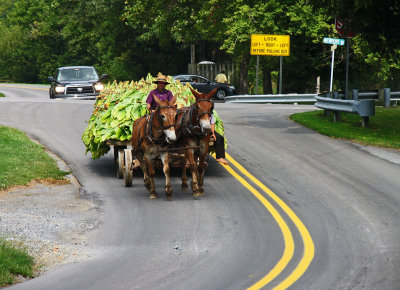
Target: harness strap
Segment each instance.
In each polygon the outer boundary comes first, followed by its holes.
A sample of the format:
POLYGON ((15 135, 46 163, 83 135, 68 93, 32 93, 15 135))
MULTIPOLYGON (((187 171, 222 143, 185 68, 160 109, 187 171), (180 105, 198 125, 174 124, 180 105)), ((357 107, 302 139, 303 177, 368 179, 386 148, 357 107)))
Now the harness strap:
MULTIPOLYGON (((212 114, 209 112, 203 112, 200 114, 196 116, 195 120, 196 124, 194 126, 192 122, 194 111, 194 104, 192 104, 189 109, 185 112, 185 116, 181 119, 185 119, 182 123, 182 129, 183 133, 187 136, 192 136, 196 137, 201 138, 207 135, 207 131, 206 133, 199 125, 199 120, 201 116, 207 114, 210 116, 212 114), (197 129, 200 128, 200 133, 197 129), (188 118, 186 118, 186 115, 188 115, 188 118)), ((197 99, 196 102, 205 101, 211 102, 211 100, 209 99, 197 99)))
POLYGON ((163 142, 166 138, 166 135, 163 133, 159 138, 155 138, 152 131, 153 127, 153 119, 157 114, 157 118, 162 127, 159 128, 155 127, 155 130, 161 134, 164 130, 174 126, 176 125, 174 124, 167 126, 163 126, 163 123, 161 119, 160 113, 161 109, 170 108, 174 108, 174 106, 158 106, 156 110, 150 115, 150 121, 148 118, 146 126, 148 126, 147 127, 145 131, 147 131, 146 138, 150 143, 154 143, 159 144, 163 142))
MULTIPOLYGON (((143 141, 143 137, 142 139, 140 135, 140 129, 139 131, 137 141, 137 148, 138 150, 140 146, 143 141)), ((138 126, 142 120, 148 117, 148 115, 145 115, 141 117, 137 120, 136 126, 138 126)))

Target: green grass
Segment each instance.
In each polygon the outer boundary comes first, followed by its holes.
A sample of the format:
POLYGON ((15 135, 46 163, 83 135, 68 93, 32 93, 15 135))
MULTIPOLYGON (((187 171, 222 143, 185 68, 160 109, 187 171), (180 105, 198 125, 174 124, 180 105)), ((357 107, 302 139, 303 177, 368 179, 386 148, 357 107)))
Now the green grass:
POLYGON ((358 114, 345 113, 341 113, 341 122, 333 122, 333 113, 326 117, 323 110, 319 110, 294 114, 290 116, 290 119, 314 130, 322 134, 336 138, 347 139, 360 144, 397 149, 400 149, 400 107, 385 108, 381 107, 376 107, 376 115, 369 118, 369 128, 363 128, 361 125, 361 118, 358 114))
POLYGON ((0 92, 0 97, 5 97, 5 95, 4 94, 0 92))
POLYGON ((35 179, 51 179, 62 180, 68 172, 62 171, 58 168, 56 161, 47 154, 42 146, 30 141, 24 133, 12 128, 0 126, 0 191, 15 185, 26 185, 31 181, 35 179))
POLYGON ((29 255, 25 249, 17 247, 8 242, 3 239, 0 239, 0 287, 11 285, 16 282, 15 277, 19 275, 31 278, 34 274, 34 259, 29 255))

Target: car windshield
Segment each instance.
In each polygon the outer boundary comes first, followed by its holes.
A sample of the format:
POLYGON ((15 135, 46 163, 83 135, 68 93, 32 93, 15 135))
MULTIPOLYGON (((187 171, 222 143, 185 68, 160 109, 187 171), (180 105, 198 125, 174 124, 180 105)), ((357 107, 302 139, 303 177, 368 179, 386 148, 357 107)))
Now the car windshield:
POLYGON ((175 80, 178 80, 182 82, 190 82, 191 80, 190 76, 180 76, 175 78, 177 79, 175 80))
POLYGON ((207 80, 201 77, 197 77, 196 76, 192 77, 191 81, 195 83, 207 83, 207 80))
POLYGON ((58 74, 57 79, 60 81, 84 81, 97 80, 98 76, 96 72, 93 68, 76 68, 74 69, 70 69, 60 70, 58 74))

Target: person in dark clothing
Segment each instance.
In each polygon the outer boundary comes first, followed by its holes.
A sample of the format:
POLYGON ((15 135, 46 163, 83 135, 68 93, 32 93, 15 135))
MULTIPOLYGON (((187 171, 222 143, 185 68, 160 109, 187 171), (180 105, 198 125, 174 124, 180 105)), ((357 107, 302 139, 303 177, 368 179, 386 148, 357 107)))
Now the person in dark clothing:
POLYGON ((229 163, 225 158, 225 138, 221 135, 215 131, 215 124, 216 120, 213 114, 212 113, 210 117, 211 127, 211 137, 214 138, 214 147, 216 155, 216 161, 217 161, 225 165, 229 164, 229 163))

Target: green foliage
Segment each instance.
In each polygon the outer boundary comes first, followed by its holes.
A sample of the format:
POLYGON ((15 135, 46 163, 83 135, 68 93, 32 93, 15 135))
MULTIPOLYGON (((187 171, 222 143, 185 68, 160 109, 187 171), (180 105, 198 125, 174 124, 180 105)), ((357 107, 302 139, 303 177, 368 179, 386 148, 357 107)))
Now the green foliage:
POLYGON ((16 275, 23 275, 21 276, 32 278, 33 276, 33 268, 34 262, 33 257, 30 256, 24 248, 17 247, 6 241, 0 238, 0 287, 8 286, 14 283, 16 275))
MULTIPOLYGON (((150 91, 156 88, 156 85, 152 82, 156 79, 149 73, 146 78, 136 82, 115 82, 107 85, 100 96, 97 98, 93 111, 86 128, 82 136, 82 140, 86 147, 86 153, 91 152, 93 159, 97 159, 108 152, 110 148, 108 142, 129 142, 132 135, 132 126, 135 121, 148 113, 146 100, 150 91)), ((177 98, 176 102, 177 108, 187 107, 191 105, 195 100, 188 83, 184 84, 174 80, 168 75, 168 88, 177 98)), ((221 119, 216 114, 216 129, 219 134, 224 135, 224 127, 221 119)))
MULTIPOLYGON (((400 20, 399 4, 395 0, 383 1, 309 0, 289 1, 267 0, 246 1, 242 0, 180 1, 98 0, 77 1, 59 0, 0 0, 0 78, 20 82, 45 83, 47 76, 52 74, 58 66, 77 65, 94 65, 100 72, 109 74, 111 79, 124 80, 140 79, 149 72, 154 75, 160 71, 172 75, 186 72, 190 56, 190 45, 196 46, 197 61, 206 59, 221 63, 235 61, 240 69, 240 90, 246 94, 248 81, 247 72, 255 66, 255 57, 249 57, 251 33, 274 34, 286 34, 291 36, 290 56, 284 58, 284 92, 314 92, 316 76, 321 76, 321 90, 329 88, 330 46, 321 43, 324 36, 339 37, 333 29, 335 17, 348 18, 357 37, 351 41, 350 56, 350 87, 363 89, 385 87, 399 88, 400 54, 399 47, 400 31, 397 27, 400 20)), ((345 60, 345 49, 341 47, 336 50, 335 61, 335 85, 339 88, 344 88, 345 60)), ((266 77, 279 69, 279 57, 262 56, 259 62, 266 77)))

